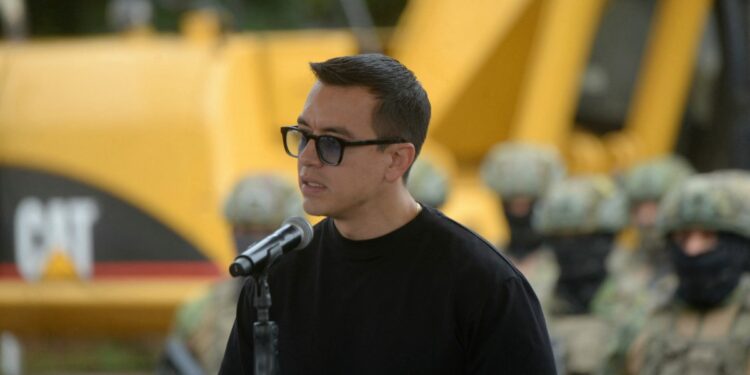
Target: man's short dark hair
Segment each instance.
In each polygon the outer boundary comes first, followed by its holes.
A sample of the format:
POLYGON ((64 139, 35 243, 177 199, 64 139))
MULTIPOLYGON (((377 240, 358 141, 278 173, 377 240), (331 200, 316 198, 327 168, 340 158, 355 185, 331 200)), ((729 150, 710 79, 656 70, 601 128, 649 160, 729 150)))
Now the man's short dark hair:
MULTIPOLYGON (((418 156, 425 139, 431 114, 431 106, 426 92, 412 72, 397 60, 381 54, 374 53, 332 58, 324 62, 310 63, 311 68, 319 81, 324 84, 338 86, 361 86, 370 90, 379 102, 373 114, 374 133, 381 138, 403 138, 414 145, 418 156)), ((404 180, 409 176, 406 172, 404 180)))

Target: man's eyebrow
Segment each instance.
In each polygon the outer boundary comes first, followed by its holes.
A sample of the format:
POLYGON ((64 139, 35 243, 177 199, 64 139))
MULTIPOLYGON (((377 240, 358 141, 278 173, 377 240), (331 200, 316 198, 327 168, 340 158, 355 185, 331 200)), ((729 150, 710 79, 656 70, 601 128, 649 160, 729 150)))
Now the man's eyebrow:
POLYGON ((331 133, 340 135, 346 138, 353 138, 352 134, 345 128, 344 127, 334 126, 330 126, 328 127, 323 127, 321 130, 322 132, 327 134, 331 133))
MULTIPOLYGON (((331 133, 343 136, 349 138, 353 137, 351 133, 344 127, 340 126, 328 126, 320 129, 323 133, 331 133)), ((311 127, 305 119, 300 116, 297 120, 297 124, 311 127)))

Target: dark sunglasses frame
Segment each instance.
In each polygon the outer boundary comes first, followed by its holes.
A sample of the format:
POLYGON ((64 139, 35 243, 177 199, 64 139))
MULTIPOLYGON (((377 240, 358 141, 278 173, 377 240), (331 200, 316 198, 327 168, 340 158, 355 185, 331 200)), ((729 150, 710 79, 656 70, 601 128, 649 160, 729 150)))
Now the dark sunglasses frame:
MULTIPOLYGON (((409 143, 406 140, 398 138, 365 140, 357 141, 347 141, 335 136, 329 135, 315 135, 309 132, 304 131, 297 126, 285 126, 281 128, 282 139, 286 153, 291 157, 298 158, 299 154, 302 150, 292 152, 287 143, 287 134, 292 131, 300 133, 304 149, 311 139, 316 142, 316 153, 320 161, 326 165, 337 166, 342 162, 343 157, 346 147, 351 147, 371 145, 382 145, 402 143, 409 143), (326 160, 322 155, 320 148, 320 139, 333 141, 339 146, 340 150, 337 160, 333 161, 326 160)), ((330 144, 325 141, 324 144, 330 144)))

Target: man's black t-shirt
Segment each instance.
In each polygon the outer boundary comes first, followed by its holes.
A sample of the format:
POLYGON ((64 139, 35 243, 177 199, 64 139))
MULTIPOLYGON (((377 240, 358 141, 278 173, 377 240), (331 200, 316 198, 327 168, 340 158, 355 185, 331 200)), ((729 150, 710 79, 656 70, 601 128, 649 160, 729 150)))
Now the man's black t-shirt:
MULTIPOLYGON (((416 218, 397 230, 378 238, 361 241, 348 240, 339 233, 332 219, 327 219, 316 225, 312 242, 304 249, 284 255, 271 269, 269 280, 273 301, 270 319, 278 324, 279 334, 278 348, 281 374, 555 374, 554 366, 544 319, 537 299, 524 277, 488 243, 470 231, 433 209, 425 207, 416 218)), ((251 374, 253 370, 253 326, 256 311, 252 305, 253 283, 247 282, 238 303, 237 317, 228 342, 221 370, 223 374, 251 374)))

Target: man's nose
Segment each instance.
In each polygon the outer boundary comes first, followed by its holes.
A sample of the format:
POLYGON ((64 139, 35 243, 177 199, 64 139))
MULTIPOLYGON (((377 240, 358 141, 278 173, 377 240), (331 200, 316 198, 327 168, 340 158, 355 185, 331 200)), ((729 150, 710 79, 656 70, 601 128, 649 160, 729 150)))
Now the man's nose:
POLYGON ((716 237, 702 232, 692 231, 687 234, 687 235, 683 243, 684 253, 689 256, 694 256, 702 254, 712 250, 716 243, 716 237))

